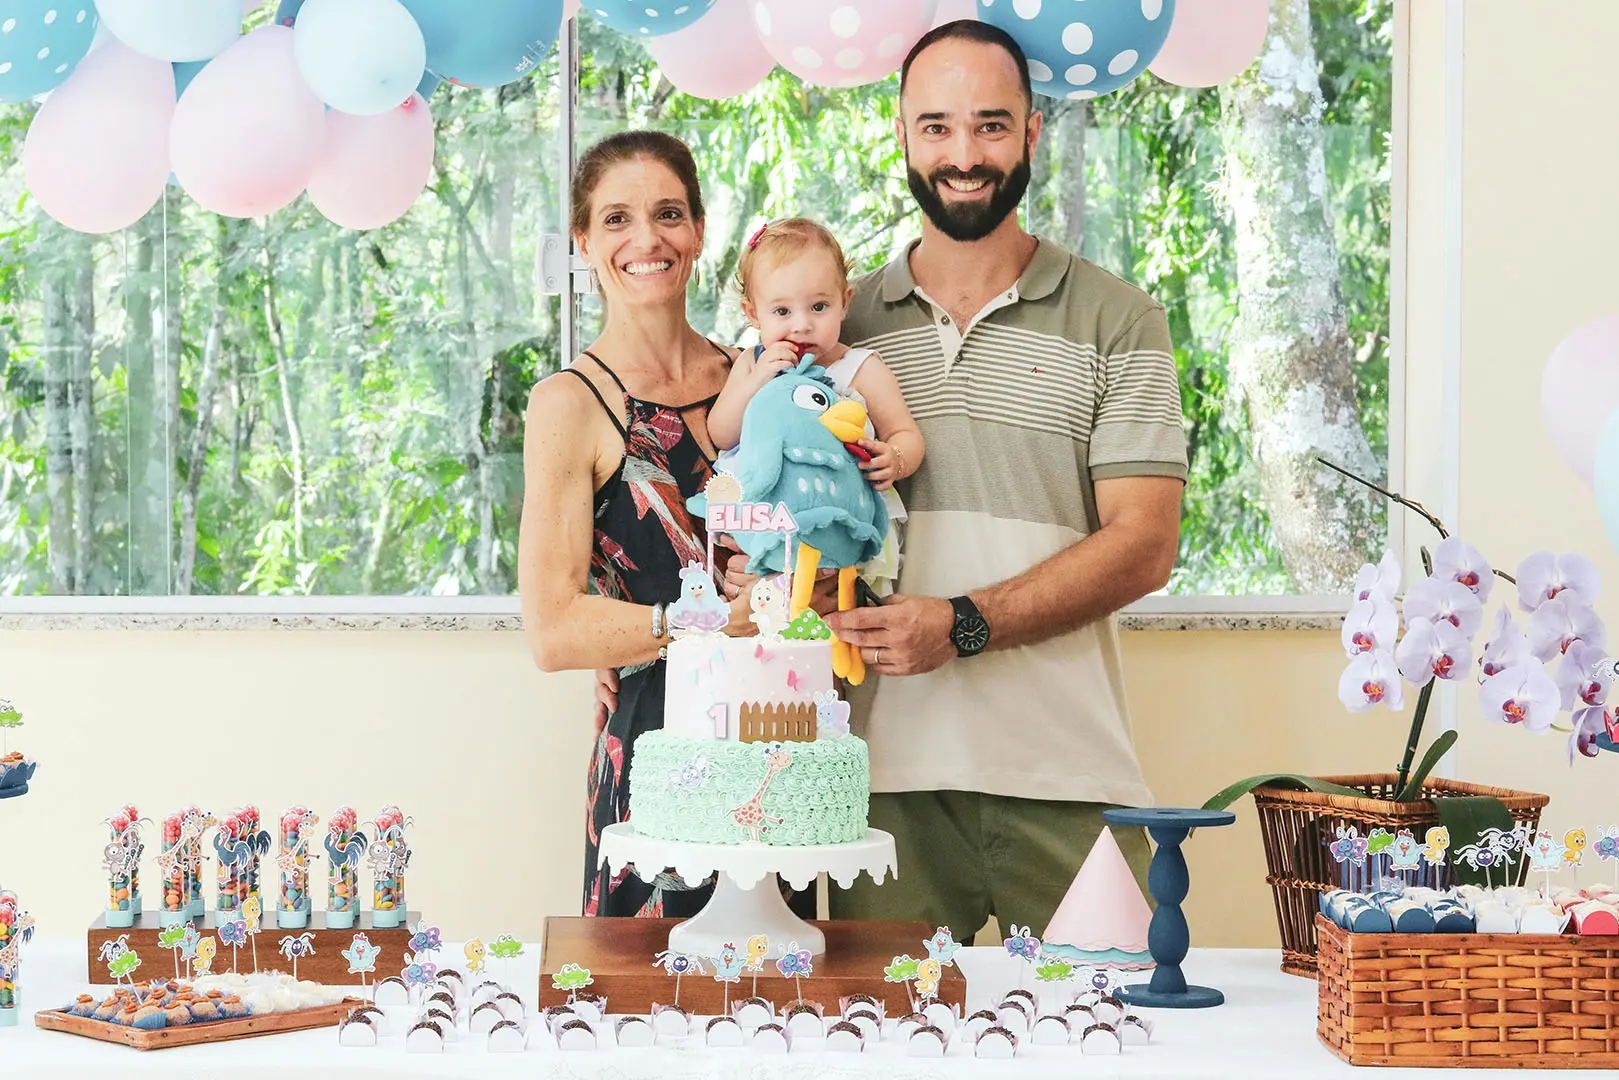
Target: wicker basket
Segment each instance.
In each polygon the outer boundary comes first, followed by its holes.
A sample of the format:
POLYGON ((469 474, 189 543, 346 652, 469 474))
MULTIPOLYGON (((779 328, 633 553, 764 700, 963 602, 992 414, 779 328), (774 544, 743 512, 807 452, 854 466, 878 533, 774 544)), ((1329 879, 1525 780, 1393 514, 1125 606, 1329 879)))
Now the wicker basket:
MULTIPOLYGON (((1393 773, 1321 778, 1330 782, 1368 792, 1366 799, 1265 786, 1252 791, 1260 822, 1283 949, 1282 971, 1311 978, 1315 977, 1316 923, 1321 889, 1345 886, 1344 869, 1333 862, 1327 847, 1340 825, 1355 825, 1363 837, 1379 826, 1392 832, 1408 827, 1420 842, 1429 827, 1441 824, 1431 801, 1391 802, 1397 779, 1393 773)), ((1502 801, 1516 822, 1538 828, 1540 812, 1549 801, 1548 796, 1431 778, 1423 786, 1428 793, 1444 796, 1492 796, 1502 801)), ((1424 865, 1412 878, 1411 884, 1448 888, 1448 867, 1424 865)), ((1350 887, 1360 887, 1367 883, 1350 881, 1350 887)), ((1520 883, 1528 868, 1520 866, 1520 883)))
POLYGON ((1619 1069, 1619 938, 1563 935, 1350 934, 1318 914, 1319 950, 1318 1036, 1334 1054, 1354 1065, 1561 1069, 1578 1068, 1619 1069))

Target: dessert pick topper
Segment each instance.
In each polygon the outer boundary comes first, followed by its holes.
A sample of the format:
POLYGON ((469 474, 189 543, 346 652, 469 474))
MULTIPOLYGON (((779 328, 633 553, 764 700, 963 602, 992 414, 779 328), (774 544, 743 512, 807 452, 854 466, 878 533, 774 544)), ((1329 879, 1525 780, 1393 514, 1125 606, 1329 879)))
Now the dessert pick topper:
POLYGON ((948 927, 938 927, 933 936, 923 943, 930 959, 936 960, 943 966, 951 966, 953 956, 961 947, 948 927))
POLYGON ((347 974, 361 974, 362 988, 366 985, 366 974, 375 972, 375 967, 381 951, 380 947, 370 943, 367 933, 355 933, 347 950, 341 950, 340 954, 348 963, 347 974))
POLYGON ((219 923, 217 929, 219 938, 222 944, 228 946, 232 949, 232 965, 231 970, 233 974, 237 972, 237 953, 240 946, 248 941, 247 924, 244 919, 238 918, 219 923))
POLYGON ((260 898, 256 895, 250 895, 242 901, 240 909, 245 931, 251 945, 254 973, 258 972, 256 953, 256 937, 260 930, 262 915, 262 907, 260 898))
POLYGON ((488 948, 480 938, 474 938, 466 943, 463 950, 466 968, 470 974, 481 974, 485 968, 485 959, 488 953, 488 948))
POLYGON ((1072 963, 1062 958, 1043 953, 1040 957, 1040 963, 1035 968, 1035 976, 1037 981, 1044 982, 1062 982, 1074 977, 1075 969, 1072 963))
POLYGON ((890 963, 884 970, 884 981, 904 985, 913 1010, 915 1011, 915 996, 911 983, 917 978, 919 961, 905 953, 894 957, 890 963))
MULTIPOLYGON (((1403 874, 1417 871, 1421 864, 1421 847, 1417 843, 1411 830, 1403 827, 1396 832, 1386 850, 1389 872, 1403 874)), ((1374 834, 1380 830, 1374 830, 1374 834)))
POLYGON ((940 961, 931 957, 918 962, 915 983, 918 996, 923 999, 933 998, 937 995, 939 984, 942 977, 942 965, 940 961))
POLYGON ((524 948, 522 943, 510 933, 502 933, 488 946, 488 952, 490 956, 501 960, 503 964, 503 980, 509 982, 509 962, 524 955, 524 948))
POLYGON ((760 934, 750 937, 746 944, 745 967, 752 975, 751 996, 757 997, 757 979, 771 950, 768 936, 760 934))
POLYGON ((1018 927, 1014 923, 1011 927, 1012 934, 1002 942, 1006 950, 1013 957, 1024 961, 1018 965, 1018 979, 1017 988, 1021 990, 1025 967, 1031 966, 1041 950, 1041 940, 1031 934, 1029 926, 1018 927))
POLYGON ((1543 895, 1550 895, 1550 876, 1562 867, 1566 846, 1555 839, 1549 829, 1538 830, 1526 853, 1532 868, 1543 875, 1543 895))
POLYGON ((1619 825, 1599 826, 1598 837, 1594 847, 1597 858, 1601 861, 1614 863, 1615 887, 1619 890, 1619 825))
POLYGON ((134 985, 132 975, 141 965, 141 960, 128 944, 128 934, 123 934, 114 940, 104 941, 100 949, 99 959, 107 965, 108 973, 115 983, 128 979, 131 986, 134 985))
POLYGON ((568 992, 570 1004, 578 992, 593 983, 593 978, 590 970, 575 963, 564 964, 553 976, 552 985, 554 989, 568 992))
POLYGON ((1421 854, 1427 865, 1440 866, 1445 864, 1451 841, 1448 829, 1443 826, 1435 826, 1427 829, 1421 854))
POLYGON ((722 984, 723 999, 721 1016, 729 1016, 729 984, 739 983, 742 974, 747 967, 747 957, 741 954, 734 943, 727 942, 722 945, 719 956, 709 958, 714 970, 714 979, 722 984))
POLYGON ((180 924, 163 928, 159 931, 157 942, 160 948, 169 949, 173 952, 176 979, 181 978, 180 957, 180 951, 185 928, 190 924, 180 924))
POLYGON ((281 954, 292 962, 292 977, 297 980, 297 963, 299 958, 314 954, 316 950, 311 932, 305 932, 295 937, 290 935, 282 938, 279 944, 279 950, 281 954))
POLYGON ((200 977, 212 974, 211 966, 217 954, 218 942, 214 936, 202 937, 197 944, 196 954, 192 966, 192 973, 194 977, 200 977))
POLYGON ((797 941, 791 941, 783 949, 783 954, 776 962, 777 971, 785 978, 789 977, 794 979, 798 1000, 802 1000, 801 978, 811 976, 813 968, 812 956, 809 950, 799 948, 797 941))
POLYGON ((777 637, 786 626, 789 618, 789 594, 780 575, 764 575, 756 581, 750 592, 750 621, 756 624, 760 637, 777 637))
POLYGON ((1491 885, 1491 870, 1499 866, 1503 867, 1505 885, 1510 875, 1510 868, 1505 864, 1520 841, 1515 833, 1493 827, 1483 830, 1477 843, 1465 845, 1455 851, 1456 860, 1484 873, 1486 887, 1491 885))
POLYGON ((700 974, 704 972, 700 958, 671 950, 666 950, 656 954, 653 966, 660 966, 664 968, 666 975, 673 975, 676 979, 673 1005, 679 1007, 680 981, 685 974, 700 974))

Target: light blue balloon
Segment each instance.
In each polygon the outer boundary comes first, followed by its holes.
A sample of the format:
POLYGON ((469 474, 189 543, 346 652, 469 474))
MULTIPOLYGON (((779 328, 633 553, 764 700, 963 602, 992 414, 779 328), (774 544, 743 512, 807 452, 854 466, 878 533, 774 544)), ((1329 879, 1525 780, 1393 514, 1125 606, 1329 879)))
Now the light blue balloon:
POLYGON ((1122 88, 1142 73, 1157 55, 1166 40, 1174 14, 1175 0, 1043 0, 979 0, 979 18, 1008 32, 1027 54, 1032 84, 1037 92, 1056 98, 1085 99, 1122 88))
POLYGON ((98 24, 98 13, 92 0, 0 0, 0 102, 15 103, 25 101, 54 89, 70 75, 89 50, 98 24))
POLYGON ((640 37, 653 37, 669 34, 685 28, 704 16, 712 7, 716 0, 609 0, 583 0, 582 9, 590 12, 603 24, 624 34, 640 37))
POLYGON ((493 87, 505 85, 533 72, 550 53, 561 26, 562 0, 477 0, 476 5, 463 0, 400 0, 418 22, 427 44, 427 70, 450 82, 469 87, 493 87))
POLYGON ((1599 511, 1610 542, 1619 550, 1619 409, 1615 409, 1605 421, 1597 442, 1593 471, 1593 486, 1599 511))

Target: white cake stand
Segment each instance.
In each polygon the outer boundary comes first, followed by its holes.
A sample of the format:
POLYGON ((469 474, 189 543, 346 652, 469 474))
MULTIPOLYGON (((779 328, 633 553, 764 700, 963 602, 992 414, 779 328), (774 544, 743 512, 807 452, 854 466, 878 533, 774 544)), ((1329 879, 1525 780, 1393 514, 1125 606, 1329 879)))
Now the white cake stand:
POLYGON ((697 956, 717 956, 725 942, 740 945, 749 936, 765 933, 775 946, 793 941, 816 956, 825 954, 825 934, 793 913, 774 882, 777 874, 795 889, 807 889, 823 871, 842 887, 849 888, 862 871, 880 884, 888 873, 897 877, 895 845, 892 834, 869 828, 864 838, 851 843, 801 846, 774 846, 761 843, 717 845, 655 839, 638 834, 629 822, 606 827, 600 836, 599 857, 613 875, 628 864, 642 880, 650 882, 661 872, 671 868, 688 883, 717 875, 714 895, 702 911, 671 929, 669 949, 697 956), (755 887, 768 878, 765 888, 755 887))

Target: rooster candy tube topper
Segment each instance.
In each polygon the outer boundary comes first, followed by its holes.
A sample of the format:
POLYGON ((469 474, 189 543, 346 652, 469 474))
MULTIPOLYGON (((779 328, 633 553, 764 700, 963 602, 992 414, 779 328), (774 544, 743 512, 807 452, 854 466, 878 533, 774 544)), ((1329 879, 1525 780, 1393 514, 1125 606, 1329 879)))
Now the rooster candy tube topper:
MULTIPOLYGON (((689 498, 687 509, 709 521, 710 530, 726 531, 727 518, 752 527, 729 532, 748 560, 748 573, 791 573, 791 618, 807 610, 818 568, 839 570, 839 610, 852 609, 858 566, 879 554, 889 529, 889 512, 858 466, 865 454, 857 445, 865 433, 866 409, 856 401, 842 400, 822 368, 808 354, 793 368, 783 372, 755 394, 746 409, 732 474, 743 504, 769 504, 772 519, 779 504, 793 524, 797 541, 796 564, 789 566, 789 532, 759 527, 758 513, 733 515, 717 505, 711 514, 707 492, 689 498)), ((864 668, 859 651, 840 641, 833 641, 833 672, 855 684, 863 682, 864 668)))

